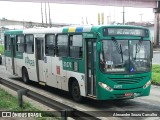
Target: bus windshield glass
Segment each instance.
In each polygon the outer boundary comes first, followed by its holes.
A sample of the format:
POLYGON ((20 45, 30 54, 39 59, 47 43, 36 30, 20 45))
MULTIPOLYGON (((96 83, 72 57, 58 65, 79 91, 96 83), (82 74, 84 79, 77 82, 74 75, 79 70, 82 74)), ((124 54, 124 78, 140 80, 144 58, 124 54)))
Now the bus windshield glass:
POLYGON ((102 40, 102 51, 100 54, 100 69, 104 72, 114 72, 130 73, 150 71, 151 70, 151 66, 150 49, 150 41, 136 40, 117 40, 113 39, 111 40, 102 40))

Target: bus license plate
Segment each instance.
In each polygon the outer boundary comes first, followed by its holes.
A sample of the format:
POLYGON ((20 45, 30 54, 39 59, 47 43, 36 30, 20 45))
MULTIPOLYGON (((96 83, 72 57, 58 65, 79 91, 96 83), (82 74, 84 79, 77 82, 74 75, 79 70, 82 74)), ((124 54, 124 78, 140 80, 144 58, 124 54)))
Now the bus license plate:
POLYGON ((124 97, 125 96, 126 97, 133 96, 133 93, 125 93, 124 97))

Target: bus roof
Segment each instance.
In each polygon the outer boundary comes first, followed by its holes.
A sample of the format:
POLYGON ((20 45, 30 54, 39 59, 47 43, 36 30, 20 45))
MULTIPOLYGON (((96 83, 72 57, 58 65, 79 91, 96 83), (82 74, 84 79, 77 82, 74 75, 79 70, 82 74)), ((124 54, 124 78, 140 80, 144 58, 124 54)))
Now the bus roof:
POLYGON ((147 29, 147 28, 140 26, 123 25, 122 25, 100 25, 96 26, 70 26, 58 28, 40 28, 36 29, 38 28, 33 28, 18 30, 9 30, 5 31, 4 35, 5 34, 13 34, 11 35, 18 34, 36 34, 36 33, 38 34, 45 33, 43 34, 48 33, 69 33, 73 32, 73 33, 77 32, 75 33, 88 32, 95 32, 99 30, 100 28, 105 27, 114 27, 119 28, 117 27, 124 28, 132 28, 147 29))

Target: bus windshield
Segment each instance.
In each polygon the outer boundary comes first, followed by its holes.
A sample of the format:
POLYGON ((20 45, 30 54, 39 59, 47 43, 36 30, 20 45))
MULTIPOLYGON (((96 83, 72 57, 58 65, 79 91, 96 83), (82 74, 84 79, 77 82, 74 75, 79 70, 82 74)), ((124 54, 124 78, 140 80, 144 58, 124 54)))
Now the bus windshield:
POLYGON ((100 54, 100 69, 104 72, 114 72, 130 73, 150 71, 151 70, 151 66, 150 49, 150 41, 138 40, 119 40, 113 39, 111 40, 102 40, 102 51, 100 54))

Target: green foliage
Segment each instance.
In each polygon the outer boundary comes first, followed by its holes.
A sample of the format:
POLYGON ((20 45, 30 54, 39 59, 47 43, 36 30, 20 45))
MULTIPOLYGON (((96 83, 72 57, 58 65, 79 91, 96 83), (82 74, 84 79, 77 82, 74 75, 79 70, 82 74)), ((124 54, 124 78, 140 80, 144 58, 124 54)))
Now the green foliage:
POLYGON ((0 54, 4 54, 4 45, 0 45, 0 54))
POLYGON ((153 65, 152 68, 152 83, 158 85, 160 85, 160 65, 153 65))
POLYGON ((0 99, 1 97, 0 102, 0 108, 9 110, 10 111, 40 111, 38 109, 34 108, 31 104, 27 103, 24 103, 22 108, 21 109, 18 105, 18 98, 16 97, 14 97, 6 92, 4 90, 0 89, 0 99))
MULTIPOLYGON (((36 111, 34 112, 39 111, 41 111, 34 107, 29 103, 24 102, 23 105, 23 107, 22 108, 18 106, 18 98, 11 95, 2 89, 0 87, 0 108, 1 110, 14 111, 36 111)), ((57 117, 41 117, 37 118, 34 118, 34 120, 59 120, 59 118, 57 117)), ((48 114, 42 111, 42 116, 45 114, 48 114)))
POLYGON ((160 65, 152 65, 152 71, 156 73, 160 73, 160 65))

